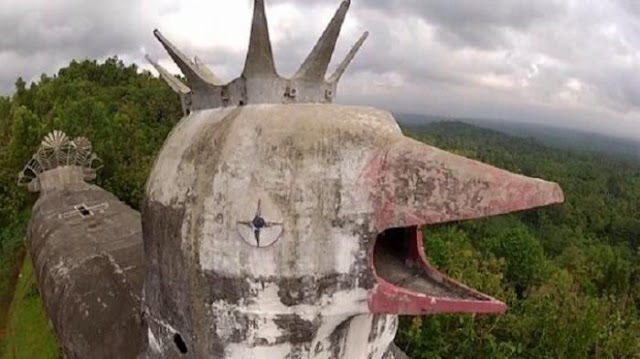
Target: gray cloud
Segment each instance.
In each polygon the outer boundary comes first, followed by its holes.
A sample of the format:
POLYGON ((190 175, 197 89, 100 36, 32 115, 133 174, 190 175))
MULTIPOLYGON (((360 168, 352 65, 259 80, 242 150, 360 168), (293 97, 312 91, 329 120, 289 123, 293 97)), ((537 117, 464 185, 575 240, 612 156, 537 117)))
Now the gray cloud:
POLYGON ((139 46, 141 38, 138 26, 149 26, 148 20, 135 2, 121 1, 90 2, 79 0, 49 1, 40 3, 35 6, 19 6, 0 13, 0 32, 11 35, 0 38, 0 46, 4 49, 11 49, 20 56, 28 56, 34 53, 53 51, 71 51, 88 56, 98 56, 111 51, 128 50, 139 46))
MULTIPOLYGON (((615 0, 586 2, 577 0, 498 0, 489 2, 473 0, 353 0, 352 9, 334 60, 338 62, 363 30, 370 30, 371 37, 349 70, 339 91, 342 102, 370 104, 398 111, 441 114, 469 117, 494 117, 533 121, 562 122, 568 125, 596 130, 624 132, 640 131, 640 4, 633 0, 615 0)), ((170 17, 198 4, 167 0, 152 5, 146 0, 91 2, 80 0, 26 0, 4 4, 0 1, 0 54, 0 93, 10 94, 15 78, 35 79, 41 73, 52 73, 72 59, 95 58, 101 59, 115 55, 141 65, 143 53, 148 52, 167 63, 166 56, 149 32, 170 17)), ((279 71, 286 76, 293 73, 307 54, 338 5, 339 0, 269 0, 268 13, 278 13, 290 23, 271 23, 279 28, 274 38, 279 71)), ((174 39, 188 54, 196 54, 229 81, 240 72, 245 55, 243 45, 232 48, 219 44, 228 34, 212 37, 209 45, 188 40, 195 34, 185 33, 174 39)), ((242 25, 248 24, 250 13, 228 13, 235 18, 242 19, 242 25)), ((226 0, 212 0, 221 12, 228 11, 226 0)))
POLYGON ((404 17, 419 17, 437 26, 437 31, 441 40, 454 47, 474 47, 484 49, 495 49, 508 44, 507 31, 526 31, 533 24, 540 21, 548 21, 561 16, 566 12, 566 2, 557 0, 522 1, 504 0, 487 1, 463 0, 459 1, 437 0, 426 1, 418 0, 373 0, 366 5, 404 17))
POLYGON ((96 58, 100 59, 118 54, 128 54, 136 51, 144 42, 147 31, 143 33, 140 29, 153 27, 153 19, 145 14, 140 2, 119 0, 100 2, 92 2, 80 0, 70 0, 50 1, 42 0, 11 2, 10 6, 2 5, 0 0, 0 31, 3 35, 0 39, 0 58, 4 67, 0 70, 0 92, 9 92, 17 76, 21 76, 28 80, 42 73, 49 73, 68 63, 72 59, 96 58))

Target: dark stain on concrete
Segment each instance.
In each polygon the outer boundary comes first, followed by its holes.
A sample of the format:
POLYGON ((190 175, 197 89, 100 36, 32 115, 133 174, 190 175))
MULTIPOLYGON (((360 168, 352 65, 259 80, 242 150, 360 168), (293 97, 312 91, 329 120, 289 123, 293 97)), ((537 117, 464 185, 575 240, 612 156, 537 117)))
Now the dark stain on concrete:
POLYGON ((274 321, 283 334, 277 340, 278 343, 290 343, 295 345, 298 344, 312 342, 318 327, 318 323, 302 319, 298 314, 288 314, 286 315, 278 315, 274 320, 274 321))
POLYGON ((381 332, 385 331, 384 330, 384 326, 386 322, 386 316, 382 315, 374 315, 373 318, 370 330, 368 337, 368 343, 372 343, 377 340, 380 336, 381 332), (377 331, 380 325, 382 321, 382 331, 377 331))
POLYGON ((278 288, 278 295, 282 303, 287 306, 293 306, 303 304, 316 304, 323 295, 330 295, 334 293, 340 288, 353 288, 356 280, 349 275, 339 274, 332 274, 319 278, 309 276, 296 278, 269 278, 277 282, 278 288))
POLYGON ((334 331, 330 334, 329 339, 330 350, 333 358, 338 358, 343 346, 346 339, 348 330, 351 323, 353 317, 346 320, 337 327, 336 327, 334 331))
MULTIPOLYGON (((182 224, 184 217, 184 211, 161 205, 157 203, 145 200, 142 209, 144 214, 142 226, 143 230, 146 259, 145 301, 151 315, 166 322, 177 330, 185 342, 191 342, 192 334, 188 329, 192 328, 191 318, 190 291, 187 268, 187 261, 182 250, 180 241, 182 224)), ((174 333, 167 333, 170 334, 157 339, 170 348, 174 348, 172 338, 174 333)))
POLYGON ((204 279, 203 282, 207 283, 206 294, 209 301, 213 302, 222 300, 228 303, 238 304, 243 300, 248 300, 252 297, 251 292, 251 287, 248 281, 243 277, 231 277, 219 275, 210 271, 203 272, 204 279))

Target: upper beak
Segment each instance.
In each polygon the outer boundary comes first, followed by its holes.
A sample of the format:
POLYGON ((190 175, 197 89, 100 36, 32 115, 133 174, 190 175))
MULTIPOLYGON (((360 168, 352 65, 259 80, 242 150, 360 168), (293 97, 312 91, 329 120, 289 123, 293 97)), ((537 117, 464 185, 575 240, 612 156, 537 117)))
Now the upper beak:
POLYGON ((414 140, 404 138, 377 152, 362 176, 375 210, 374 226, 379 235, 373 250, 373 269, 378 278, 378 284, 369 299, 370 310, 375 313, 417 315, 427 313, 502 313, 507 309, 505 304, 456 282, 444 275, 428 264, 422 245, 422 237, 417 228, 425 225, 480 218, 564 202, 564 195, 558 184, 516 174, 428 146, 414 140))

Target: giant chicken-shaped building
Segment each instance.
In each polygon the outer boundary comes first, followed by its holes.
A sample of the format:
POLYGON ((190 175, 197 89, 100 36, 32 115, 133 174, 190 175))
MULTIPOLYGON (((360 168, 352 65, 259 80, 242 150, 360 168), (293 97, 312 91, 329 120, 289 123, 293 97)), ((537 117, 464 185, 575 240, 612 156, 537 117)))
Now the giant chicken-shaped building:
POLYGON ((393 344, 399 315, 425 315, 439 313, 472 313, 497 314, 505 312, 506 304, 452 280, 429 265, 422 243, 421 226, 485 217, 563 202, 563 193, 557 184, 514 174, 419 143, 404 136, 390 113, 374 108, 333 105, 339 79, 366 38, 366 32, 330 77, 325 76, 350 3, 345 0, 313 49, 293 78, 282 78, 275 69, 263 0, 255 0, 250 45, 242 76, 225 85, 197 59, 192 61, 157 31, 153 32, 183 73, 186 84, 149 59, 169 85, 180 95, 185 115, 166 140, 148 180, 142 214, 145 271, 143 301, 147 358, 283 358, 397 359, 405 357, 393 344))

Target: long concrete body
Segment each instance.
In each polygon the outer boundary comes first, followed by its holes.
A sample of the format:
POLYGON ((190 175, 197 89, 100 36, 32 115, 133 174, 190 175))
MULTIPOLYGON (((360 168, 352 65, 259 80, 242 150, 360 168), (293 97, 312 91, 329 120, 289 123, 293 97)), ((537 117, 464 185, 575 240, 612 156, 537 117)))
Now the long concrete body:
POLYGON ((140 219, 140 215, 111 194, 96 186, 84 183, 81 167, 57 167, 39 175, 40 196, 34 207, 28 230, 27 241, 39 287, 50 322, 58 339, 65 358, 113 359, 117 358, 130 359, 137 358, 146 345, 146 335, 141 312, 141 299, 143 275, 143 252, 140 219))

